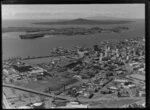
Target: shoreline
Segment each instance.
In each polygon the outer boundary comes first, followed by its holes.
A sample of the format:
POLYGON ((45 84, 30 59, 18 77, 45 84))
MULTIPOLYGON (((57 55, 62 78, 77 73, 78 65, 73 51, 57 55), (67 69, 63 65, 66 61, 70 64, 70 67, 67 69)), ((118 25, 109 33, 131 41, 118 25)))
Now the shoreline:
MULTIPOLYGON (((22 56, 14 57, 13 58, 19 58, 20 59, 21 58, 23 60, 38 59, 43 58, 54 57, 63 56, 67 56, 65 55, 44 55, 42 56, 35 56, 21 57, 22 56)), ((95 45, 99 45, 100 43, 107 43, 105 42, 112 43, 118 43, 123 41, 136 39, 143 38, 142 36, 140 37, 130 38, 121 40, 117 41, 119 40, 112 41, 110 40, 106 40, 99 42, 99 44, 95 44, 95 45)), ((77 47, 83 47, 81 46, 77 46, 79 45, 73 47, 72 46, 73 50, 77 47)), ((12 59, 10 58, 4 59, 2 58, 3 61, 8 61, 6 60, 12 59)), ((70 50, 70 49, 62 47, 64 49, 70 50)), ((55 49, 53 48, 49 49, 51 50, 55 49)), ((60 47, 56 47, 54 48, 58 48, 60 47)), ((71 54, 66 54, 69 55, 71 54)))

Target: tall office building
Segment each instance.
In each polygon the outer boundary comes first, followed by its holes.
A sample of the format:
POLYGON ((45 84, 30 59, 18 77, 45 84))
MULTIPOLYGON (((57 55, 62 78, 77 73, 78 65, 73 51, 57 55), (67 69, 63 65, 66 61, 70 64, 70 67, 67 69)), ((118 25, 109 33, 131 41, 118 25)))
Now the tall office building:
POLYGON ((101 62, 103 57, 103 53, 100 53, 99 60, 99 62, 101 62))

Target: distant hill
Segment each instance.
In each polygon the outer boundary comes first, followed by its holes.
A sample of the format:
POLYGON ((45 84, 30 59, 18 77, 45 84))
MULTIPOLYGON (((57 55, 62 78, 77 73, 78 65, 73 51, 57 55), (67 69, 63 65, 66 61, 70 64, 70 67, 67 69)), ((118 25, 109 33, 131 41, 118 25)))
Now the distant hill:
POLYGON ((82 25, 80 24, 85 25, 90 25, 105 24, 122 24, 132 22, 134 21, 126 20, 93 20, 89 19, 77 18, 79 19, 69 20, 62 20, 54 22, 50 21, 51 22, 37 22, 33 24, 37 24, 50 25, 64 25, 73 24, 82 25))
MULTIPOLYGON (((114 17, 105 16, 101 15, 97 15, 95 16, 91 16, 86 18, 86 19, 95 20, 125 20, 125 19, 114 17)), ((127 19, 126 18, 126 20, 127 20, 127 19)))

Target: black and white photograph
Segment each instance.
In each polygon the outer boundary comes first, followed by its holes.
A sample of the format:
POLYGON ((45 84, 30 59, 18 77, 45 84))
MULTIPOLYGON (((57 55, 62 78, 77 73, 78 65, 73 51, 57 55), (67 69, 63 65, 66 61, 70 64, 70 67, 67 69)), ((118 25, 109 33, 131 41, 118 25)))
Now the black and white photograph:
POLYGON ((146 103, 145 60, 145 3, 135 3, 117 4, 112 4, 1 4, 2 38, 1 36, 2 44, 2 103, 3 109, 29 109, 74 108, 146 108, 146 103))

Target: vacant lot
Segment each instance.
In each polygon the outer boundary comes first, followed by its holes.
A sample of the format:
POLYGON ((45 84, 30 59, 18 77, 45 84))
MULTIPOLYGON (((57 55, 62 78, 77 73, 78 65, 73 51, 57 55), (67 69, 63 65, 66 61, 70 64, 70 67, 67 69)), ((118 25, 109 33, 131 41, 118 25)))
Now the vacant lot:
POLYGON ((92 106, 89 108, 117 108, 127 104, 130 104, 135 102, 139 100, 135 100, 134 98, 132 99, 127 99, 123 100, 125 99, 119 100, 113 100, 105 101, 93 102, 89 105, 92 106))
POLYGON ((46 87, 47 89, 48 87, 53 91, 57 90, 64 86, 65 85, 66 86, 74 83, 78 81, 75 79, 71 79, 57 78, 49 78, 51 79, 47 79, 42 81, 33 81, 28 84, 24 85, 25 87, 33 89, 34 87, 35 90, 44 91, 46 87))
POLYGON ((36 64, 45 63, 49 63, 51 61, 52 57, 48 57, 46 58, 40 58, 27 60, 24 60, 24 62, 32 65, 36 64))

